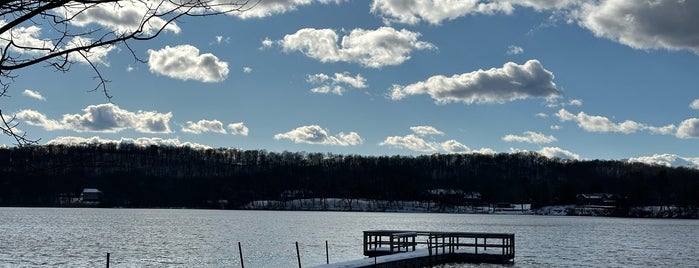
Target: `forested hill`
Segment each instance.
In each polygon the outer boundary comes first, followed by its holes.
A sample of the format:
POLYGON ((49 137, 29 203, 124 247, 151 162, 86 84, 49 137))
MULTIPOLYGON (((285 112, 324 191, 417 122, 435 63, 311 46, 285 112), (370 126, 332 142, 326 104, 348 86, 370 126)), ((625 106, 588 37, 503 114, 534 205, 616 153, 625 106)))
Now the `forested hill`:
POLYGON ((483 202, 531 202, 533 207, 574 203, 578 193, 613 193, 622 197, 621 205, 672 205, 696 207, 699 203, 699 170, 686 168, 675 168, 617 161, 567 161, 547 158, 535 153, 525 153, 485 155, 481 154, 439 154, 420 156, 375 156, 341 155, 323 153, 287 152, 280 153, 252 150, 224 149, 196 149, 185 147, 139 146, 124 144, 103 144, 82 146, 48 145, 44 146, 0 149, 0 205, 32 205, 36 206, 55 205, 57 197, 79 193, 85 188, 97 188, 103 192, 102 206, 155 207, 208 207, 222 199, 232 209, 252 200, 279 200, 285 190, 302 191, 306 197, 364 198, 386 200, 420 200, 428 189, 456 189, 481 193, 483 202))

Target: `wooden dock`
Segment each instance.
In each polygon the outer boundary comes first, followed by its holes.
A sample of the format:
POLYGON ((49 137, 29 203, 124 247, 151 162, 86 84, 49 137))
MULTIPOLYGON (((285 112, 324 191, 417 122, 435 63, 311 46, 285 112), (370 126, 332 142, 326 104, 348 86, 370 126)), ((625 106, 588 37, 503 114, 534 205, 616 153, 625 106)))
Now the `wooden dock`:
POLYGON ((364 231, 363 246, 363 254, 369 258, 341 263, 325 265, 317 267, 426 267, 448 263, 486 263, 503 264, 514 263, 515 253, 515 235, 510 233, 489 233, 455 232, 402 231, 397 230, 375 230, 371 231, 364 231))

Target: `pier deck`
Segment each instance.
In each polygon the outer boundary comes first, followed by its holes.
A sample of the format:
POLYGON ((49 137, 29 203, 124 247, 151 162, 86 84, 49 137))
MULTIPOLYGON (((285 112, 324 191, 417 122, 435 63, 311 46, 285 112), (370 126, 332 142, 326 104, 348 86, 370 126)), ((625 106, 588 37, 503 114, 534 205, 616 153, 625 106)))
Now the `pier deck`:
POLYGON ((375 230, 373 231, 364 231, 364 244, 363 252, 368 258, 340 263, 324 265, 320 267, 424 267, 438 264, 463 262, 474 263, 493 263, 500 264, 513 263, 515 255, 515 234, 506 233, 442 232, 411 231, 389 230, 375 230))

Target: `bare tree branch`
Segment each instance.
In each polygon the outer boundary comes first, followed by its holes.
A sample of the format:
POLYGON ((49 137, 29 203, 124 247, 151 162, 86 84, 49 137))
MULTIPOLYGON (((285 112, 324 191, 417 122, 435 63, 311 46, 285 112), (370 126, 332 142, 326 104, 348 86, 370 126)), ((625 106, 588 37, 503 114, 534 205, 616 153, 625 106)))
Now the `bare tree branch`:
MULTIPOLYGON (((0 97, 6 96, 11 83, 16 77, 11 72, 43 63, 57 71, 68 72, 73 64, 79 63, 88 65, 93 71, 98 84, 91 91, 100 90, 109 102, 112 98, 107 89, 108 81, 99 69, 100 64, 104 64, 94 50, 122 46, 127 48, 137 62, 146 62, 139 58, 129 42, 151 40, 168 31, 178 31, 177 22, 184 17, 194 17, 211 16, 245 11, 256 6, 262 0, 196 0, 114 0, 34 1, 0 1, 0 97), (118 13, 125 10, 132 12, 140 12, 140 18, 133 21, 119 17, 118 13), (38 30, 50 29, 48 36, 39 36, 38 30), (106 14, 115 15, 113 22, 106 14)), ((12 136, 19 146, 35 144, 38 140, 27 139, 24 133, 20 135, 16 129, 18 122, 14 116, 8 119, 0 112, 2 134, 12 136)))

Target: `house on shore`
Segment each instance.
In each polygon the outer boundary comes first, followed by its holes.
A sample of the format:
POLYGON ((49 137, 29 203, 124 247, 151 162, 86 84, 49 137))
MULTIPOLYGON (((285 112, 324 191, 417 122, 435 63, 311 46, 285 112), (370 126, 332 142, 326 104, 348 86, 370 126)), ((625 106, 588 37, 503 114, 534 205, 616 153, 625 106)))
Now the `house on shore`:
POLYGON ((99 189, 93 188, 84 188, 81 195, 82 199, 82 202, 85 203, 98 204, 101 200, 103 194, 99 189))
POLYGON ((576 195, 576 205, 581 206, 599 206, 612 207, 616 206, 619 200, 619 196, 617 194, 607 193, 587 193, 581 194, 576 195))

